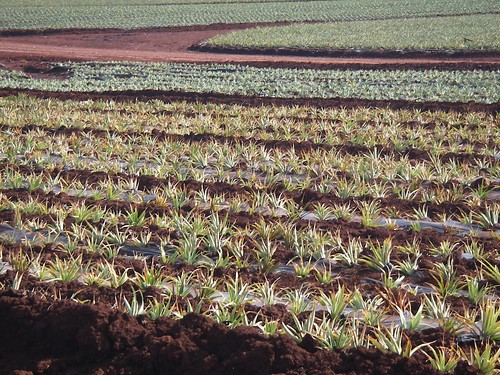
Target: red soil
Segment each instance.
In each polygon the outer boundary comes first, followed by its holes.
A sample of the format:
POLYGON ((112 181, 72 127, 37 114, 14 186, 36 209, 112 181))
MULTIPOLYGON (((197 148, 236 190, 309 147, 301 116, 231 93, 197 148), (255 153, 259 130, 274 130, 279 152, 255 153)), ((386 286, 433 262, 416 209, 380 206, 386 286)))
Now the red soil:
MULTIPOLYGON (((154 322, 117 311, 104 304, 88 305, 65 300, 57 301, 47 301, 32 295, 3 290, 0 294, 0 315, 3 325, 0 341, 0 374, 229 374, 375 374, 437 374, 424 361, 422 356, 406 358, 391 354, 385 354, 373 349, 362 349, 343 351, 317 351, 305 345, 299 346, 289 336, 275 335, 265 339, 255 328, 241 327, 231 330, 200 315, 189 314, 179 321, 161 318, 154 322)), ((472 374, 477 373, 463 361, 457 368, 456 374, 472 374)))

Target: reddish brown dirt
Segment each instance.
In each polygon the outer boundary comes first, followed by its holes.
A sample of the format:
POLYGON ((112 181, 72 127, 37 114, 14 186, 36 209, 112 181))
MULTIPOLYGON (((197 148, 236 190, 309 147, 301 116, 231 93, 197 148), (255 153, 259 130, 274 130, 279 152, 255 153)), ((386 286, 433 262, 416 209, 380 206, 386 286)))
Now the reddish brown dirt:
POLYGON ((500 58, 496 54, 485 56, 477 55, 449 57, 445 56, 432 57, 427 53, 417 54, 404 58, 391 52, 385 53, 377 53, 376 57, 328 57, 314 56, 318 52, 311 51, 303 56, 251 55, 247 52, 240 54, 210 53, 189 51, 190 47, 216 35, 239 29, 258 26, 254 24, 226 25, 218 25, 176 28, 132 30, 57 30, 32 32, 24 31, 5 31, 0 33, 0 62, 9 68, 39 60, 89 60, 116 61, 120 60, 170 62, 216 63, 230 63, 294 67, 339 68, 413 68, 470 69, 474 68, 487 69, 497 69, 500 63, 500 58))
MULTIPOLYGON (((291 338, 281 335, 275 335, 265 338, 254 328, 242 327, 232 330, 201 315, 187 314, 180 322, 161 318, 154 322, 124 314, 104 304, 90 305, 66 300, 60 301, 44 300, 32 295, 7 291, 0 292, 0 317, 4 328, 0 337, 0 374, 206 374, 365 374, 436 374, 421 355, 405 358, 391 354, 384 354, 373 349, 361 349, 345 351, 317 351, 305 345, 299 346, 291 338)), ((465 363, 460 363, 454 374, 471 374, 478 373, 465 363)))

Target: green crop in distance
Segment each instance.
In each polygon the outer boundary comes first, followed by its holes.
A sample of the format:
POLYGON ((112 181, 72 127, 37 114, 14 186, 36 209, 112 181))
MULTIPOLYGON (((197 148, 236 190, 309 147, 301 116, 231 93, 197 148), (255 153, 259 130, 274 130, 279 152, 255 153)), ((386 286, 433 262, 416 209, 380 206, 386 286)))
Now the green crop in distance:
POLYGON ((299 1, 213 2, 209 0, 202 3, 169 0, 165 1, 150 0, 143 2, 136 0, 107 0, 98 3, 94 0, 87 2, 80 0, 76 2, 65 2, 61 5, 61 0, 49 0, 33 2, 6 0, 0 2, 0 29, 106 28, 117 28, 130 29, 139 28, 196 25, 205 25, 215 23, 249 23, 287 21, 341 21, 416 17, 440 15, 479 14, 499 12, 500 8, 497 0, 476 0, 472 1, 452 0, 371 0, 299 1))
POLYGON ((64 80, 48 79, 33 79, 19 73, 0 71, 0 87, 35 89, 54 91, 100 91, 143 90, 148 89, 266 96, 271 97, 355 98, 389 100, 396 99, 416 101, 443 101, 462 102, 473 101, 489 103, 497 102, 500 97, 500 71, 442 71, 432 70, 422 71, 400 70, 389 71, 373 70, 328 70, 261 68, 245 66, 218 64, 125 63, 67 63, 75 75, 64 80))
POLYGON ((496 14, 487 15, 476 15, 407 19, 399 19, 313 24, 301 24, 277 27, 267 27, 237 31, 230 34, 214 37, 206 43, 212 45, 236 48, 243 47, 283 48, 358 49, 423 50, 500 50, 500 35, 494 31, 500 23, 500 16, 496 14))

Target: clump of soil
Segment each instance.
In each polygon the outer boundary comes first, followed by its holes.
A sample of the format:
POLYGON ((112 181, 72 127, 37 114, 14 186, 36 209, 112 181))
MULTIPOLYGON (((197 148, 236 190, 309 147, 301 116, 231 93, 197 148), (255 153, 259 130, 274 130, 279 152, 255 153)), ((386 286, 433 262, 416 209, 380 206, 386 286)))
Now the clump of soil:
MULTIPOLYGON (((315 350, 312 339, 304 340, 302 347, 286 335, 275 335, 265 338, 257 328, 241 327, 232 330, 200 314, 189 314, 180 320, 161 318, 153 322, 145 317, 134 317, 103 304, 83 304, 69 300, 50 301, 33 294, 5 290, 0 293, 0 318, 3 328, 0 338, 0 374, 219 374, 423 374, 428 375, 437 373, 425 362, 425 356, 418 355, 408 358, 364 348, 345 351, 315 350)), ((477 372, 465 363, 460 363, 455 374, 473 374, 477 372)))

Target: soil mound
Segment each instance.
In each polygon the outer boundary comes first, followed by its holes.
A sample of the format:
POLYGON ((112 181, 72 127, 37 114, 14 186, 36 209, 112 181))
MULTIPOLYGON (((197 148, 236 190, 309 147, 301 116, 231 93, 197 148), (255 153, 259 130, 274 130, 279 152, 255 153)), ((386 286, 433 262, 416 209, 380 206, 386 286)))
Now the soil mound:
MULTIPOLYGON (((232 330, 201 315, 189 314, 180 320, 160 318, 154 322, 146 318, 131 316, 103 304, 83 304, 68 300, 48 301, 34 295, 28 295, 11 291, 3 291, 0 295, 0 319, 3 324, 3 331, 0 337, 0 374, 204 374, 349 374, 422 374, 429 375, 435 373, 422 356, 405 358, 392 354, 385 354, 373 349, 361 349, 346 351, 315 350, 313 340, 303 340, 302 348, 286 335, 275 335, 265 338, 256 328, 240 327, 232 330)), ((457 367, 456 374, 476 373, 468 365, 462 363, 457 367)))

